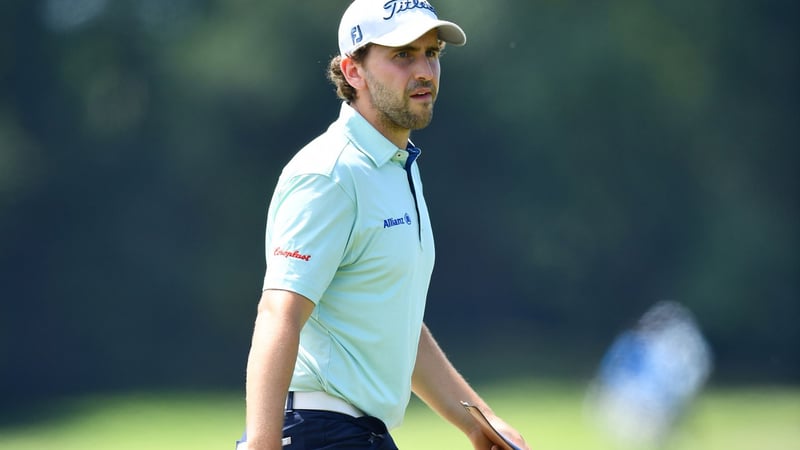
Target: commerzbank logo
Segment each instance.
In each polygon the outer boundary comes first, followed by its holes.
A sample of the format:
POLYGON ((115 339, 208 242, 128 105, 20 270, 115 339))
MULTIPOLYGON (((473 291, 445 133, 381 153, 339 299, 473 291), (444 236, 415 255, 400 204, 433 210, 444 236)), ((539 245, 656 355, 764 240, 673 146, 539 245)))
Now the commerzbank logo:
POLYGON ((403 217, 391 218, 384 219, 383 224, 383 228, 389 228, 404 224, 407 225, 411 225, 412 221, 411 216, 406 212, 403 217))

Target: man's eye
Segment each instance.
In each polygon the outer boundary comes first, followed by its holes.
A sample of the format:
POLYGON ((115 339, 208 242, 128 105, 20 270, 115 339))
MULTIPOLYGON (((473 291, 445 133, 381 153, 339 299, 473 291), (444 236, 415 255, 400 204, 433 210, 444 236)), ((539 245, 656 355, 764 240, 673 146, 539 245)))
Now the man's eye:
POLYGON ((408 52, 402 51, 403 52, 399 52, 395 55, 399 58, 407 58, 408 56, 408 52))

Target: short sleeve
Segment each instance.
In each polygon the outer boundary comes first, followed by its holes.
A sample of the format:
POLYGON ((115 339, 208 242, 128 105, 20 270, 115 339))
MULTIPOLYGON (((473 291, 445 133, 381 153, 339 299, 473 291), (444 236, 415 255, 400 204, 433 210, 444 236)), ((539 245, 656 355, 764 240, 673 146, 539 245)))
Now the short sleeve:
POLYGON ((267 265, 263 289, 280 289, 299 293, 317 304, 341 264, 355 221, 355 206, 353 200, 342 187, 328 176, 316 174, 302 174, 279 182, 269 208, 266 238, 266 257, 267 265))

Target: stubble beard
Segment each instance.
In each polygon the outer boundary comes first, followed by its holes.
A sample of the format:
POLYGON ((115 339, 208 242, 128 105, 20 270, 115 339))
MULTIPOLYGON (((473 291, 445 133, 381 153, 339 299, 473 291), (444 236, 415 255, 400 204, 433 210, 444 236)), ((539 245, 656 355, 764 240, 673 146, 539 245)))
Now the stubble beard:
POLYGON ((436 95, 432 82, 418 82, 413 84, 400 96, 394 93, 383 84, 372 77, 368 77, 370 89, 369 91, 372 103, 379 115, 380 122, 388 128, 394 129, 417 130, 427 127, 431 123, 433 115, 433 107, 436 95), (411 111, 410 92, 421 87, 431 88, 432 98, 430 104, 426 106, 422 112, 411 111))

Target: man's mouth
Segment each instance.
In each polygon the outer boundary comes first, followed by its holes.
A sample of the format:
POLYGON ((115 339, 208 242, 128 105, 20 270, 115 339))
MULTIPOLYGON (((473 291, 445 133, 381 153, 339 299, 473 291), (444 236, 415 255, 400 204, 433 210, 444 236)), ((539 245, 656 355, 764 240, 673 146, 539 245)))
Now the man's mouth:
POLYGON ((432 98, 432 91, 428 89, 418 89, 420 90, 413 91, 411 94, 411 98, 418 99, 428 99, 432 98))

